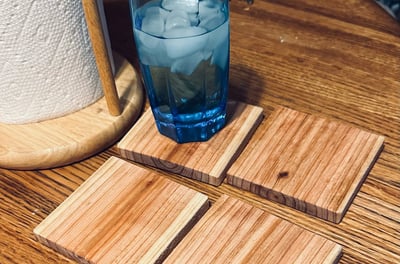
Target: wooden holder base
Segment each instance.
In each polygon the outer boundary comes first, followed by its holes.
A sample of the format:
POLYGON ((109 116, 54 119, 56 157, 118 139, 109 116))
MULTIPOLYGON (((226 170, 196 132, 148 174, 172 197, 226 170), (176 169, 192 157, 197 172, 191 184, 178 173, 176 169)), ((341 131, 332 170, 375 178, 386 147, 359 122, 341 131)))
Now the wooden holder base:
POLYGON ((123 111, 120 116, 112 116, 108 111, 107 105, 104 97, 95 103, 81 110, 62 117, 41 122, 19 125, 0 124, 0 167, 12 169, 43 169, 56 167, 72 163, 88 157, 110 146, 123 136, 135 122, 141 112, 144 101, 144 92, 133 67, 123 58, 114 53, 116 71, 115 80, 119 95, 121 107, 123 111))
POLYGON ((289 206, 317 217, 337 223, 340 222, 346 211, 383 147, 384 137, 367 132, 349 125, 309 115, 285 108, 278 108, 261 124, 240 156, 227 172, 227 183, 269 199, 289 206))
POLYGON ((163 263, 180 263, 273 263, 277 264, 298 263, 337 263, 341 256, 342 247, 335 243, 277 217, 234 198, 222 195, 203 217, 183 239, 163 263))
POLYGON ((199 142, 180 144, 160 134, 156 127, 152 113, 150 109, 141 117, 135 125, 119 143, 117 146, 120 150, 121 156, 127 159, 151 166, 214 185, 219 185, 224 180, 227 169, 243 148, 262 119, 262 109, 258 107, 235 102, 230 102, 228 105, 228 121, 226 126, 209 140, 205 142, 199 142))
POLYGON ((40 242, 72 259, 82 263, 160 263, 207 210, 209 206, 208 197, 200 193, 165 178, 150 170, 139 167, 115 157, 112 157, 104 164, 41 223, 34 229, 34 233, 40 242))

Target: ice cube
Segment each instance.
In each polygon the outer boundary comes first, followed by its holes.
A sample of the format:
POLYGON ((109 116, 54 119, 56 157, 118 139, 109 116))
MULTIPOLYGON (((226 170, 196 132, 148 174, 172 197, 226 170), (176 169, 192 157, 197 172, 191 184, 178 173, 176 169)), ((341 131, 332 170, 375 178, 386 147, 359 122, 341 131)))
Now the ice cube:
POLYGON ((170 61, 167 57, 165 47, 163 43, 163 39, 158 38, 138 30, 135 30, 134 36, 136 41, 136 45, 138 48, 139 52, 138 52, 141 63, 148 65, 164 67, 170 67, 170 61))
POLYGON ((200 1, 199 2, 199 18, 202 19, 203 19, 209 16, 213 16, 221 11, 222 4, 220 3, 216 0, 202 0, 200 1))
POLYGON ((161 4, 162 8, 163 8, 170 11, 173 10, 183 10, 187 12, 188 13, 198 13, 199 9, 199 1, 197 0, 162 0, 161 4))
POLYGON ((209 31, 210 31, 216 28, 222 24, 223 24, 225 20, 225 15, 221 12, 219 12, 212 15, 210 15, 200 19, 199 27, 203 27, 209 31))
POLYGON ((196 13, 190 13, 188 14, 191 24, 191 26, 198 26, 199 22, 198 14, 196 13))
POLYGON ((215 49, 227 40, 229 40, 229 21, 227 21, 227 22, 213 31, 209 32, 208 35, 209 36, 207 46, 206 44, 207 50, 211 50, 211 51, 215 49))
POLYGON ((204 98, 204 73, 205 63, 200 63, 197 69, 190 75, 183 74, 177 73, 171 73, 168 80, 171 88, 171 93, 174 99, 174 101, 177 107, 188 102, 188 101, 197 97, 201 100, 204 98))
POLYGON ((157 47, 159 45, 159 41, 161 41, 161 39, 157 39, 157 38, 153 36, 143 32, 135 29, 134 33, 134 37, 136 41, 136 45, 142 47, 144 46, 145 47, 149 49, 153 49, 157 47))
POLYGON ((229 49, 229 21, 219 27, 215 30, 209 33, 208 43, 206 44, 207 50, 212 51, 211 64, 217 65, 221 68, 225 70, 227 59, 228 61, 229 49))
POLYGON ((146 47, 139 47, 139 58, 141 63, 145 65, 163 67, 170 67, 171 65, 171 61, 166 57, 164 53, 157 49, 149 49, 146 47))
POLYGON ((191 26, 189 27, 176 27, 171 29, 164 32, 163 37, 168 39, 183 38, 192 37, 196 36, 201 35, 207 32, 208 31, 204 28, 200 27, 195 27, 191 26))
POLYGON ((187 75, 191 75, 198 65, 204 58, 204 56, 203 52, 199 51, 194 54, 192 54, 188 56, 180 58, 174 61, 171 66, 171 72, 177 73, 181 73, 187 75))
POLYGON ((141 30, 149 34, 156 36, 162 36, 163 33, 165 29, 165 21, 167 16, 169 12, 160 8, 161 7, 149 7, 145 12, 142 22, 141 30))
POLYGON ((144 10, 144 17, 147 16, 151 16, 153 15, 160 16, 164 18, 166 18, 166 17, 170 12, 158 6, 150 6, 144 10))
POLYGON ((208 50, 204 50, 203 53, 203 60, 207 60, 211 57, 212 53, 212 51, 208 50))
POLYGON ((175 27, 190 27, 191 25, 190 17, 189 16, 185 11, 181 10, 174 10, 170 12, 169 13, 166 18, 165 26, 165 30, 169 30, 175 27))
POLYGON ((168 58, 174 59, 190 55, 195 53, 198 51, 202 51, 207 43, 208 37, 204 28, 198 27, 176 27, 169 30, 164 33, 165 42, 168 58))
MULTIPOLYGON (((225 49, 218 50, 218 52, 213 52, 211 59, 211 64, 219 66, 222 70, 225 70, 229 63, 229 62, 227 63, 229 56, 229 50, 228 48, 223 48, 225 49)), ((227 47, 228 47, 229 43, 227 39, 225 44, 226 46, 227 47)))

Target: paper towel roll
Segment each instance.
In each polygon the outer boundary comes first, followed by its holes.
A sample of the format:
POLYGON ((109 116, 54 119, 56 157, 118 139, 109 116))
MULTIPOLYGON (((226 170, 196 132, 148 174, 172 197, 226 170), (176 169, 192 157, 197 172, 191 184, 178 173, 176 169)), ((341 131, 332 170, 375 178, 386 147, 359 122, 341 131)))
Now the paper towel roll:
POLYGON ((88 33, 81 1, 73 0, 12 0, 8 1, 0 1, 0 122, 10 124, 20 124, 40 121, 62 116, 86 107, 100 98, 103 94, 95 60, 88 33))

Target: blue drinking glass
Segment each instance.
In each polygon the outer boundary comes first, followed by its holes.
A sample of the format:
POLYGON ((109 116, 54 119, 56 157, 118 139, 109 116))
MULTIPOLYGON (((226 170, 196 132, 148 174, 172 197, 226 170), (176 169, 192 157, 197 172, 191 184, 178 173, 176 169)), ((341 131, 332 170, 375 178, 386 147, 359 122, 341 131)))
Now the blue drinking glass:
POLYGON ((131 15, 133 20, 134 36, 145 88, 147 93, 157 128, 160 133, 180 143, 202 141, 206 141, 223 128, 226 122, 226 107, 228 90, 230 33, 229 20, 229 0, 130 0, 131 15))

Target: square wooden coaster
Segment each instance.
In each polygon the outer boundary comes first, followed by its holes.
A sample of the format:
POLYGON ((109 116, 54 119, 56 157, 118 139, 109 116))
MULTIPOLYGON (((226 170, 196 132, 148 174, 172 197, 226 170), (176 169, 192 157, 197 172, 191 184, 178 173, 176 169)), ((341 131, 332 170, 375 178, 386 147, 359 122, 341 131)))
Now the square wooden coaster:
POLYGON ((198 142, 179 144, 172 140, 160 134, 157 130, 151 110, 149 108, 134 126, 120 142, 117 146, 119 149, 122 157, 134 161, 152 166, 167 171, 214 185, 220 185, 225 178, 227 169, 243 148, 261 121, 263 116, 263 109, 259 107, 237 102, 229 102, 227 112, 228 118, 227 125, 219 132, 206 142, 198 142))
POLYGON ((208 197, 202 194, 167 179, 149 170, 141 168, 120 159, 112 157, 104 164, 41 223, 35 228, 34 233, 40 242, 67 256, 81 263, 154 263, 162 261, 182 238, 206 211, 209 207, 208 197))
POLYGON ((277 108, 260 126, 242 153, 227 172, 227 183, 254 193, 266 198, 289 206, 312 215, 337 223, 341 220, 359 188, 383 147, 384 137, 370 133, 340 122, 333 121, 285 108, 277 108))
POLYGON ((171 253, 164 262, 165 264, 186 263, 270 263, 276 264, 299 263, 336 263, 341 258, 342 246, 313 233, 234 198, 223 195, 218 200, 171 253))

